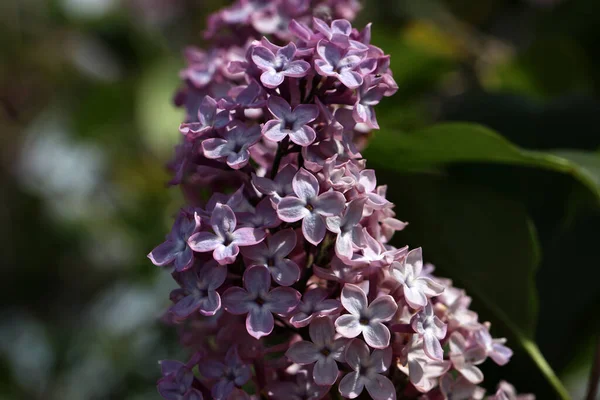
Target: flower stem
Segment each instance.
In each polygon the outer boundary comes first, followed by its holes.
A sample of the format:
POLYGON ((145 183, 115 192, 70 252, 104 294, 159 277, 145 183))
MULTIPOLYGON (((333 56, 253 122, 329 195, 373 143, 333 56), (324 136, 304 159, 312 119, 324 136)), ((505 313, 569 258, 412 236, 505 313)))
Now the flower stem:
POLYGON ((598 387, 600 382, 600 336, 596 343, 596 348, 594 353, 594 357, 588 385, 586 400, 595 400, 598 391, 598 387))
POLYGON ((273 163, 270 176, 271 179, 274 179, 279 169, 282 157, 287 154, 287 150, 289 143, 289 137, 287 137, 281 141, 278 146, 277 149, 273 163))

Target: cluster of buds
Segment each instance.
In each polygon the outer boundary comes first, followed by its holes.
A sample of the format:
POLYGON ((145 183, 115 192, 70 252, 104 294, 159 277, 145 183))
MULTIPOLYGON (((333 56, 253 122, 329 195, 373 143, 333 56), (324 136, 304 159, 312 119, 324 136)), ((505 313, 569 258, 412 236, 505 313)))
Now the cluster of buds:
MULTIPOLYGON (((166 241, 148 255, 155 265, 173 267, 173 277, 180 287, 171 292, 172 305, 164 319, 179 327, 181 342, 194 353, 189 362, 163 361, 158 390, 165 399, 314 399, 342 397, 355 398, 364 392, 374 399, 483 399, 481 363, 488 358, 503 366, 513 355, 501 339, 491 339, 488 324, 478 322, 478 315, 469 309, 470 298, 448 280, 434 277, 432 265, 423 265, 421 249, 397 248, 389 244, 392 235, 407 225, 396 218, 392 203, 386 199, 386 187, 377 185, 375 171, 367 168, 360 152, 371 130, 379 128, 373 106, 398 89, 389 68, 390 57, 370 42, 370 25, 358 32, 344 17, 352 18, 358 8, 353 1, 324 1, 318 8, 308 0, 255 1, 243 0, 211 17, 207 37, 215 38, 221 30, 238 32, 237 40, 225 34, 208 53, 195 49, 187 51, 188 67, 181 73, 186 85, 175 99, 187 108, 187 120, 179 126, 183 138, 172 163, 173 183, 181 186, 189 203, 178 216, 166 241), (328 20, 309 16, 311 9, 318 9, 328 20), (241 44, 239 32, 251 39, 241 44)), ((503 381, 496 392, 487 399, 518 399, 513 388, 503 381)))

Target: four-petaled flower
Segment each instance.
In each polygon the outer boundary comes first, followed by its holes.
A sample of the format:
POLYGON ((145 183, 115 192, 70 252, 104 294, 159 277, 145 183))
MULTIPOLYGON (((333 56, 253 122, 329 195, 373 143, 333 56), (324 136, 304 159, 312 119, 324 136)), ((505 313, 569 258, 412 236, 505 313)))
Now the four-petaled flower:
POLYGON ((359 286, 352 284, 345 284, 342 290, 341 297, 341 302, 344 307, 350 314, 346 314, 341 316, 336 319, 335 324, 337 331, 343 336, 349 338, 354 338, 358 336, 362 333, 367 344, 371 347, 381 349, 389 346, 390 338, 390 330, 382 323, 391 320, 397 309, 397 304, 391 296, 387 295, 383 295, 377 298, 369 305, 367 297, 365 293, 359 286))
POLYGON ((356 241, 357 236, 360 235, 360 228, 358 224, 362 218, 364 206, 367 200, 367 197, 360 197, 351 201, 347 206, 342 216, 336 216, 327 218, 326 223, 328 229, 332 232, 337 234, 335 246, 335 251, 338 257, 348 259, 352 258, 353 252, 353 245, 356 241))
POLYGON ((483 372, 476 366, 484 362, 486 358, 486 349, 475 343, 470 345, 460 332, 454 332, 450 337, 449 341, 450 349, 450 359, 455 369, 460 372, 465 379, 474 384, 477 384, 483 381, 483 372))
POLYGON ((209 131, 213 128, 224 128, 229 122, 229 116, 227 112, 221 111, 219 112, 216 100, 207 95, 203 99, 198 108, 198 122, 184 123, 180 125, 180 132, 185 135, 191 138, 196 138, 201 136, 209 131))
POLYGON ((306 240, 315 245, 319 244, 323 239, 326 232, 325 217, 337 215, 341 213, 345 205, 345 199, 342 193, 331 191, 323 193, 319 196, 319 184, 317 178, 302 167, 296 174, 292 181, 293 190, 296 196, 289 196, 281 199, 277 206, 277 212, 280 219, 286 222, 294 222, 302 220, 302 231, 306 240))
POLYGON ((189 245, 193 251, 200 252, 204 252, 213 251, 213 257, 220 265, 230 264, 234 262, 239 252, 239 246, 247 246, 254 245, 261 242, 266 236, 264 230, 247 227, 236 229, 237 221, 234 213, 229 206, 218 203, 215 207, 211 216, 211 225, 214 233, 206 232, 199 232, 191 236, 188 240, 189 245))
POLYGON ((215 138, 207 139, 202 142, 202 148, 205 156, 210 159, 225 159, 227 165, 234 169, 239 169, 247 165, 250 157, 249 148, 258 142, 261 135, 260 128, 256 125, 248 126, 241 122, 234 121, 231 129, 223 133, 223 138, 215 138))
POLYGON ((392 357, 392 350, 390 346, 383 349, 375 349, 371 354, 368 347, 362 340, 354 339, 346 346, 345 357, 346 361, 354 371, 344 376, 339 384, 339 390, 342 395, 351 399, 358 397, 365 387, 370 396, 376 400, 396 400, 396 395, 394 386, 389 379, 381 374, 387 371, 390 365, 392 357))
POLYGON ((447 329, 447 325, 442 322, 434 313, 431 303, 427 303, 427 305, 420 311, 413 316, 411 320, 411 325, 414 331, 418 333, 423 340, 423 349, 426 355, 436 360, 443 360, 443 351, 439 340, 443 339, 446 335, 447 329))
POLYGON ((271 202, 276 206, 283 197, 294 194, 292 184, 292 180, 296 172, 296 168, 292 164, 288 164, 278 172, 273 180, 264 177, 260 177, 254 174, 252 176, 252 183, 259 192, 270 197, 271 202))
POLYGON ((167 400, 203 400, 202 394, 196 389, 192 387, 194 376, 192 369, 198 362, 202 353, 196 353, 187 364, 173 360, 163 360, 160 362, 162 377, 158 382, 157 389, 162 397, 167 400))
POLYGON ((409 306, 417 310, 425 307, 429 298, 440 295, 444 290, 444 286, 427 277, 421 275, 423 265, 421 248, 417 248, 409 252, 406 257, 399 262, 392 262, 390 270, 391 275, 401 284, 405 299, 409 306))
POLYGON ((276 88, 283 82, 285 77, 301 78, 305 76, 310 68, 310 64, 303 60, 293 60, 296 53, 296 47, 293 42, 285 46, 277 49, 275 54, 265 46, 258 45, 252 49, 252 60, 258 68, 264 71, 261 75, 260 79, 264 86, 268 88, 276 88))
POLYGON ((347 343, 349 339, 341 338, 335 339, 335 329, 333 323, 329 317, 318 317, 312 321, 309 327, 309 335, 312 341, 302 341, 294 343, 286 353, 287 357, 294 362, 303 365, 314 363, 313 376, 314 381, 319 385, 333 385, 337 378, 339 370, 336 361, 340 362, 344 362, 344 347, 347 343))
POLYGON ((320 316, 331 315, 338 312, 341 307, 341 303, 335 299, 328 299, 328 294, 326 290, 322 288, 316 288, 307 291, 303 296, 302 300, 294 311, 292 317, 290 318, 290 322, 294 327, 298 328, 306 326, 311 322, 313 318, 320 316))
POLYGON ((226 400, 235 388, 244 385, 250 379, 251 375, 250 367, 241 360, 238 354, 237 346, 233 346, 228 351, 223 362, 209 360, 198 363, 199 371, 205 378, 217 381, 212 385, 211 393, 214 399, 219 400, 226 400))
POLYGON ((163 266, 173 264, 176 271, 182 271, 192 266, 193 262, 193 252, 187 242, 189 237, 200 229, 201 219, 196 213, 192 214, 182 210, 179 214, 166 241, 158 246, 147 255, 154 265, 163 266))
POLYGON ((355 70, 361 62, 362 58, 354 52, 348 50, 332 42, 321 40, 317 46, 317 52, 320 58, 314 60, 315 68, 320 75, 335 77, 347 87, 351 89, 358 88, 363 82, 362 76, 355 70))
POLYGON ((271 285, 271 277, 269 269, 263 266, 257 265, 246 268, 243 278, 244 288, 238 287, 231 287, 224 292, 222 300, 224 308, 229 312, 236 315, 248 314, 246 320, 246 327, 249 334, 258 339, 271 333, 274 326, 274 320, 273 313, 281 315, 289 314, 298 304, 300 297, 300 293, 288 287, 279 287, 269 290, 271 285))
POLYGON ((286 229, 275 233, 264 241, 256 245, 243 248, 241 251, 243 256, 250 260, 249 265, 261 265, 267 267, 270 271, 275 282, 283 286, 290 286, 298 280, 300 275, 300 269, 295 262, 286 258, 296 245, 296 233, 291 229, 286 229))
POLYGON ((513 354, 512 350, 505 346, 506 340, 505 338, 493 339, 490 334, 487 326, 485 325, 474 333, 474 338, 478 345, 485 349, 486 353, 494 362, 501 366, 505 365, 509 361, 513 354))
POLYGON ((196 311, 205 316, 212 316, 221 308, 221 299, 216 290, 224 283, 227 273, 227 268, 219 265, 212 260, 198 268, 191 268, 179 274, 177 278, 182 288, 180 295, 181 299, 169 310, 179 318, 186 318, 196 311))
POLYGON ((275 118, 265 122, 262 132, 267 139, 278 142, 289 136, 291 141, 301 146, 307 146, 314 142, 316 134, 313 128, 307 125, 318 117, 319 111, 317 106, 313 104, 300 104, 292 110, 288 102, 283 98, 276 96, 271 96, 268 101, 268 108, 275 118))

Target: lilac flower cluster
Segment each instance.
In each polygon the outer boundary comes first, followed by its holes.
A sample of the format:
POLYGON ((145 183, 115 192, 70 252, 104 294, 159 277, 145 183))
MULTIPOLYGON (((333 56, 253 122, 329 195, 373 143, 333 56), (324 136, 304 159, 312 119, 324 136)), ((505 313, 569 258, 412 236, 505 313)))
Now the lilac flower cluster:
MULTIPOLYGON (((488 358, 503 366, 513 355, 501 339, 491 338, 488 323, 479 323, 477 314, 469 310, 470 298, 448 280, 432 276, 433 266, 423 266, 421 249, 396 248, 388 243, 394 233, 407 225, 394 217, 393 204, 386 199, 386 187, 377 185, 375 171, 368 169, 359 149, 370 131, 378 128, 374 105, 398 90, 389 68, 390 57, 370 42, 370 25, 358 32, 343 16, 351 19, 357 10, 355 2, 327 0, 316 6, 310 0, 241 1, 211 17, 207 34, 218 46, 207 52, 193 49, 187 52, 188 67, 181 73, 186 85, 176 98, 187 110, 187 119, 180 127, 183 140, 171 165, 174 175, 173 183, 181 185, 189 204, 180 213, 167 240, 148 255, 156 266, 173 266, 173 277, 180 287, 171 293, 172 306, 164 319, 180 327, 181 342, 195 353, 190 362, 163 361, 158 390, 165 399, 322 399, 335 390, 344 398, 355 398, 364 392, 374 399, 483 399, 481 363, 488 358), (272 35, 240 44, 240 31, 252 39, 263 33, 272 35), (330 19, 310 18, 309 12, 315 9, 330 19), (218 33, 222 31, 237 31, 236 39, 218 33)), ((514 388, 504 382, 490 399, 517 399, 514 388)))

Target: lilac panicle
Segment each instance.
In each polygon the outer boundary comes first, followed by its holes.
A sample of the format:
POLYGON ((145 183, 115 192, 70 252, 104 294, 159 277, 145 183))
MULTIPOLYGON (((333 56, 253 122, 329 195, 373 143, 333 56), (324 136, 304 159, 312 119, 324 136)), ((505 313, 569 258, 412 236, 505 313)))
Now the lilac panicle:
MULTIPOLYGON (((408 224, 397 219, 394 207, 361 153, 372 130, 378 129, 376 104, 399 90, 390 69, 390 56, 371 43, 371 24, 359 31, 350 23, 359 9, 357 0, 239 0, 210 16, 205 36, 213 46, 206 50, 190 48, 184 52, 187 64, 180 75, 183 83, 174 101, 187 112, 179 130, 182 134, 170 167, 174 176, 170 184, 180 185, 188 204, 179 214, 167 239, 147 255, 156 266, 169 266, 179 287, 170 292, 172 304, 163 320, 178 326, 182 345, 197 351, 190 362, 164 361, 157 391, 168 400, 222 399, 226 400, 355 398, 362 395, 375 399, 484 399, 485 391, 479 386, 485 377, 478 366, 489 358, 503 366, 513 356, 504 339, 492 338, 489 324, 480 322, 465 292, 433 274, 433 266, 423 263, 421 248, 395 247, 389 241, 408 224)), ((506 382, 487 398, 493 400, 525 400, 506 382)))

